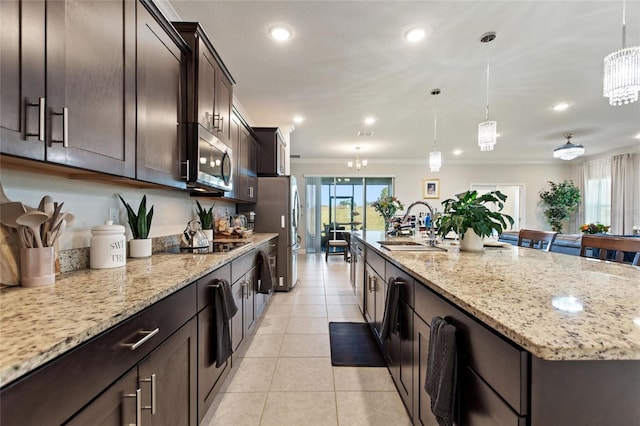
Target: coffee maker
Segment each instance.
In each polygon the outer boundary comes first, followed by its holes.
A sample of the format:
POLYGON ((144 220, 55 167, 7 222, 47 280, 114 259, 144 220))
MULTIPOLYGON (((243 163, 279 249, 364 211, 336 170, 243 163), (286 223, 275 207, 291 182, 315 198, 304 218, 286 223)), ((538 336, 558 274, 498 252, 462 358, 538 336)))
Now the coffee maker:
POLYGON ((250 211, 246 213, 247 221, 247 229, 254 231, 255 221, 255 213, 254 211, 250 211))

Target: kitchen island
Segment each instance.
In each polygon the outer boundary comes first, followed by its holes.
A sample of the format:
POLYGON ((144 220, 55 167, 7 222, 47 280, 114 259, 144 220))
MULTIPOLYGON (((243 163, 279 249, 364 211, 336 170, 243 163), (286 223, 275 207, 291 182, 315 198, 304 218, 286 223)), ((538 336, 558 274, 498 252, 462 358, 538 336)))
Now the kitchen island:
MULTIPOLYGON (((180 358, 185 365, 185 374, 195 374, 196 351, 201 349, 195 341, 199 338, 199 329, 210 321, 211 286, 215 286, 215 279, 225 279, 230 283, 241 312, 236 317, 241 327, 234 329, 234 350, 245 335, 244 327, 250 327, 259 315, 257 300, 264 300, 255 291, 257 277, 253 270, 258 250, 275 250, 277 234, 258 234, 245 240, 248 244, 226 253, 194 254, 155 254, 149 258, 128 260, 126 266, 110 269, 78 271, 57 276, 55 285, 36 288, 9 287, 0 291, 0 378, 2 389, 0 400, 3 417, 10 409, 14 414, 18 403, 27 411, 36 411, 47 405, 61 408, 44 413, 52 424, 60 423, 76 412, 63 401, 65 397, 71 400, 74 392, 90 400, 95 394, 86 394, 87 381, 97 393, 100 388, 92 379, 108 384, 131 367, 116 365, 129 358, 142 364, 137 368, 142 375, 144 359, 154 360, 152 348, 160 342, 178 342, 171 348, 176 355, 184 347, 183 353, 190 361, 180 358), (27 400, 17 401, 7 393, 15 390, 19 393, 30 386, 43 391, 46 395, 33 395, 39 401, 33 408, 27 400), (46 383, 46 392, 36 379, 40 373, 41 377, 82 382, 76 391, 61 383, 46 383), (118 371, 114 378, 106 372, 118 371), (146 330, 149 323, 158 328, 146 330), (128 342, 139 342, 135 347, 128 342), (75 381, 68 377, 77 375, 75 381)), ((187 408, 181 411, 175 406, 164 405, 171 412, 188 412, 188 422, 174 424, 198 424, 194 412, 196 406, 195 377, 185 377, 188 388, 184 392, 187 408)), ((136 422, 135 409, 131 405, 132 421, 136 422)), ((158 396, 172 388, 165 385, 158 396)), ((214 369, 208 360, 204 367, 214 369)), ((172 368, 176 371, 181 371, 176 363, 172 368)), ((136 401, 136 407, 148 402, 136 401)), ((26 421, 21 424, 44 424, 26 421)), ((135 382, 131 391, 135 395, 135 382)))
MULTIPOLYGON (((443 316, 458 327, 461 356, 461 391, 460 420, 462 424, 633 424, 640 416, 640 271, 637 267, 513 246, 487 247, 483 253, 460 253, 455 245, 444 243, 445 251, 389 251, 378 243, 386 238, 381 232, 362 232, 351 235, 365 246, 365 299, 375 300, 376 307, 385 306, 376 299, 385 297, 383 288, 398 279, 402 281, 398 342, 394 343, 394 337, 381 344, 401 395, 404 388, 407 395, 403 399, 416 424, 429 424, 429 400, 423 388, 429 325, 434 315, 443 316), (376 277, 384 286, 371 285, 371 278, 376 277), (412 390, 408 391, 408 381, 413 381, 412 390)), ((378 317, 373 324, 374 331, 381 318, 366 311, 370 308, 365 302, 365 316, 378 317)))

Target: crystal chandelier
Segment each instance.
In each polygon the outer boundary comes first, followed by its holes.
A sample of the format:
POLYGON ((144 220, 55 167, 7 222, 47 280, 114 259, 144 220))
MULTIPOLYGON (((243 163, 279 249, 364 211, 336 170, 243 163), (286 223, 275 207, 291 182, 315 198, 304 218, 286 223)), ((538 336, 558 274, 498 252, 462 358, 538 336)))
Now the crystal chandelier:
POLYGON ((362 167, 367 167, 369 161, 365 160, 361 160, 359 154, 360 147, 356 147, 356 158, 355 162, 351 161, 346 162, 349 169, 353 169, 355 167, 356 171, 360 171, 362 167))
MULTIPOLYGON (((497 135, 497 121, 489 121, 489 69, 490 71, 489 62, 489 58, 488 45, 486 45, 487 66, 486 75, 486 108, 485 121, 478 124, 478 144, 480 147, 481 151, 489 151, 493 150, 496 143, 497 135)), ((480 41, 485 44, 491 42, 496 38, 496 34, 493 31, 485 34, 481 37, 480 41)))
POLYGON ((572 160, 584 154, 585 150, 584 146, 577 144, 571 143, 571 138, 574 136, 570 133, 565 135, 567 142, 562 146, 555 149, 553 154, 554 158, 559 158, 563 160, 572 160))
POLYGON ((640 89, 640 46, 626 48, 626 5, 624 0, 623 1, 622 30, 622 49, 612 53, 605 57, 604 62, 604 76, 603 95, 609 98, 610 105, 619 105, 632 103, 638 101, 640 89))
POLYGON ((439 172, 442 162, 441 157, 441 152, 437 150, 437 111, 436 96, 441 93, 440 89, 435 89, 430 92, 434 97, 434 150, 429 153, 429 166, 431 172, 439 172))

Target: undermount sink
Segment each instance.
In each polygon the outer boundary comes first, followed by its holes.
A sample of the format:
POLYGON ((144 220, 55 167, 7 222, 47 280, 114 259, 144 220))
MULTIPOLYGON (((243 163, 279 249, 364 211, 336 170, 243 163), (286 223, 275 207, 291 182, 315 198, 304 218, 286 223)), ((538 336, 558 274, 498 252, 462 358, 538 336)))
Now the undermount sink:
POLYGON ((435 246, 431 246, 420 243, 413 241, 408 240, 404 241, 398 240, 387 240, 383 241, 378 241, 378 243, 385 249, 392 251, 442 251, 446 252, 448 250, 441 247, 435 246))

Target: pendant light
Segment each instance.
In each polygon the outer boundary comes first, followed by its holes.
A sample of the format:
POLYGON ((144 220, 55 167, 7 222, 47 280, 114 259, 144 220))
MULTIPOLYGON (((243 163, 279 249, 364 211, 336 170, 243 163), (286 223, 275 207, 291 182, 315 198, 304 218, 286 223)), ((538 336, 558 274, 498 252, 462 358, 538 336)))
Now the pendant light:
POLYGON ((572 160, 584 154, 585 150, 584 146, 577 144, 572 143, 571 140, 574 134, 569 133, 564 136, 567 138, 567 142, 562 146, 555 149, 553 154, 554 158, 559 158, 567 161, 572 160))
POLYGON ((482 35, 480 41, 486 44, 487 67, 486 70, 486 106, 485 121, 478 124, 478 144, 480 147, 481 151, 489 151, 493 150, 497 139, 497 121, 489 121, 489 73, 490 69, 489 62, 489 58, 488 43, 492 41, 496 38, 495 32, 490 32, 482 35))
POLYGON ((429 153, 429 166, 431 172, 439 172, 442 162, 441 156, 441 152, 437 150, 437 109, 436 96, 441 93, 440 89, 434 89, 430 92, 434 97, 434 150, 429 153))
POLYGON ((626 48, 626 2, 623 0, 622 27, 622 49, 615 51, 604 58, 604 74, 603 95, 609 98, 609 103, 614 106, 632 103, 638 101, 640 89, 640 46, 626 48))
POLYGON ((369 161, 365 160, 361 160, 359 154, 360 147, 356 147, 356 158, 355 162, 351 161, 348 161, 347 164, 348 168, 351 169, 355 167, 356 171, 360 171, 362 167, 367 167, 369 161))

